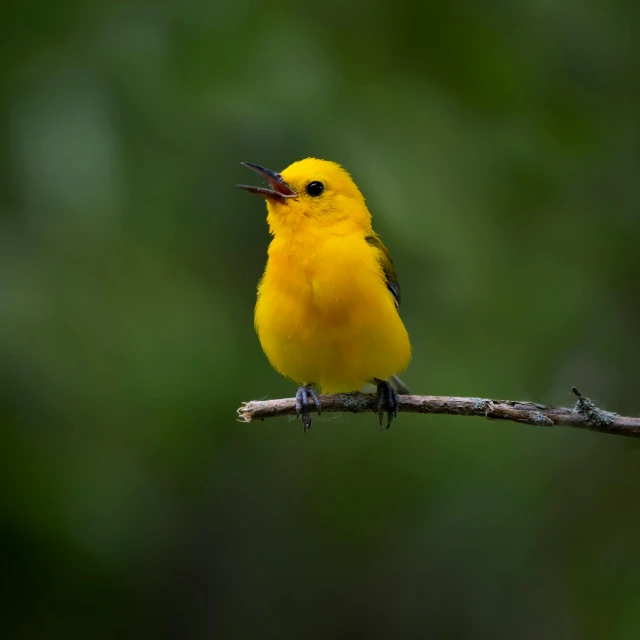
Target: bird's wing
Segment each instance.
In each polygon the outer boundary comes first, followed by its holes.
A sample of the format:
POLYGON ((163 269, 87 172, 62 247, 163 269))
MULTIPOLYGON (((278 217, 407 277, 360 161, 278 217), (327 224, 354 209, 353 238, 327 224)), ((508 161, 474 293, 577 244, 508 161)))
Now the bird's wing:
POLYGON ((387 287, 393 296, 396 308, 399 309, 401 297, 400 285, 397 278, 390 253, 378 235, 373 230, 365 235, 365 241, 375 249, 379 263, 381 264, 387 287))

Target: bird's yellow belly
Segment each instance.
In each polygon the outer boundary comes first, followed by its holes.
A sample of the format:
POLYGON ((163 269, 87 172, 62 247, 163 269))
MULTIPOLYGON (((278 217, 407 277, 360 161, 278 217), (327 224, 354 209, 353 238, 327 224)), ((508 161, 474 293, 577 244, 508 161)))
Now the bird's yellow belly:
POLYGON ((268 270, 260 288, 255 317, 258 334, 263 348, 270 362, 279 372, 300 384, 314 384, 329 393, 355 391, 374 378, 384 379, 403 370, 410 360, 410 346, 407 333, 388 290, 376 273, 336 274, 325 281, 316 281, 290 273, 287 279, 270 279, 268 270))

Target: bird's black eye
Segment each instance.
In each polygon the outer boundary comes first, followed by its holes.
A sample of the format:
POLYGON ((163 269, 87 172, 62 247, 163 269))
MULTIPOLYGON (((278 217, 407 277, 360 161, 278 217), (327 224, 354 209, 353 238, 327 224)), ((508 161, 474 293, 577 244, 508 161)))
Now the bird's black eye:
POLYGON ((306 187, 306 191, 309 195, 314 197, 318 196, 322 194, 324 190, 324 186, 322 182, 314 181, 309 183, 306 187))

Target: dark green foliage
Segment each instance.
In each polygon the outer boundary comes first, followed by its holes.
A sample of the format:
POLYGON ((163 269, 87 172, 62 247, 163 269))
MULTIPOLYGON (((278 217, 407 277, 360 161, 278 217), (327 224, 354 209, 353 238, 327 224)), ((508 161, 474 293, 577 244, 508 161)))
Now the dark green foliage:
POLYGON ((506 398, 569 406, 573 384, 606 410, 640 414, 638 367, 640 360, 640 14, 633 2, 382 2, 198 2, 106 2, 11 3, 0 22, 0 225, 0 447, 3 593, 0 636, 20 640, 110 638, 479 638, 587 640, 636 638, 640 627, 640 444, 623 438, 439 416, 399 415, 390 431, 379 432, 376 415, 315 416, 306 436, 299 422, 276 420, 239 425, 234 412, 242 400, 293 395, 296 388, 271 370, 252 330, 252 309, 269 239, 260 201, 233 187, 246 179, 245 159, 279 170, 305 156, 327 157, 348 167, 365 196, 402 282, 404 319, 412 338, 415 359, 403 378, 413 392, 506 398))

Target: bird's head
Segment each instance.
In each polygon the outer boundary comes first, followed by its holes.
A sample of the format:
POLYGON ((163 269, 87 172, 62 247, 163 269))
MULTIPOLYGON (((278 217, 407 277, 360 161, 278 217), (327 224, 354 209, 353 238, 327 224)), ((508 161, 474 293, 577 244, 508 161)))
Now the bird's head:
POLYGON ((268 220, 272 234, 314 229, 335 234, 346 234, 360 229, 367 230, 371 225, 371 217, 361 193, 347 171, 337 163, 313 158, 308 158, 292 164, 279 174, 266 168, 250 163, 241 163, 257 173, 269 183, 270 188, 245 185, 236 185, 240 188, 261 196, 267 200, 268 220))

